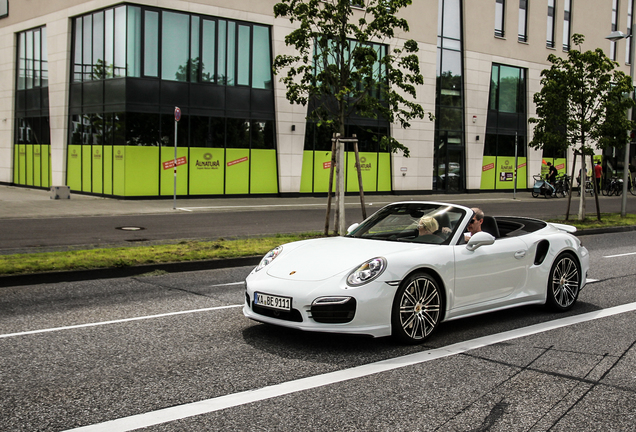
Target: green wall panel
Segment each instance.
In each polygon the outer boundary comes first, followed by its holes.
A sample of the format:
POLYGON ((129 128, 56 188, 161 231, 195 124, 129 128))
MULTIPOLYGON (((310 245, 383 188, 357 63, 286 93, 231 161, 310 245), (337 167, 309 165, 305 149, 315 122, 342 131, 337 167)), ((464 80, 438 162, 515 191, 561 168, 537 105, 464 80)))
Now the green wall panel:
POLYGON ((391 157, 390 153, 386 153, 378 153, 379 157, 378 158, 378 191, 389 192, 392 190, 391 181, 391 157))
POLYGON ((276 162, 276 150, 255 149, 251 150, 250 167, 250 194, 271 193, 278 193, 277 163, 276 162))
MULTIPOLYGON (((321 193, 326 193, 329 185, 329 180, 331 155, 331 151, 316 151, 314 154, 314 177, 313 181, 314 187, 314 192, 321 193)), ((334 177, 332 189, 334 193, 336 189, 336 174, 334 169, 334 177)))
POLYGON ((225 194, 249 194, 249 170, 250 166, 249 159, 249 149, 226 149, 226 181, 225 194))
POLYGON ((82 168, 82 191, 87 192, 92 192, 92 145, 83 145, 81 150, 82 168))
MULTIPOLYGON (((174 168, 164 169, 164 163, 174 161, 174 147, 164 147, 160 147, 161 151, 161 154, 159 167, 161 179, 161 195, 174 195, 174 168)), ((186 157, 186 164, 180 165, 177 168, 177 195, 188 195, 188 166, 190 162, 188 159, 188 148, 178 147, 177 150, 177 158, 186 157)))
POLYGON ((41 187, 51 187, 51 154, 50 145, 41 145, 41 187))
POLYGON ((103 171, 104 173, 103 164, 103 154, 104 150, 103 146, 92 146, 92 193, 103 193, 103 171))
POLYGON ((22 144, 18 146, 18 163, 19 169, 18 176, 18 180, 17 184, 26 185, 26 145, 22 144))
POLYGON ((158 147, 135 146, 127 146, 125 149, 125 155, 124 159, 125 165, 125 196, 157 196, 159 193, 158 181, 159 175, 159 151, 158 147))
POLYGON ((67 178, 67 184, 72 191, 82 191, 82 161, 81 157, 82 151, 82 145, 68 145, 67 178))
POLYGON ((33 159, 34 149, 34 145, 29 144, 25 146, 26 148, 26 185, 33 186, 34 184, 34 168, 33 159))
MULTIPOLYGON (((361 170, 361 174, 363 186, 363 191, 368 192, 373 192, 377 191, 378 157, 378 152, 359 152, 361 170)), ((346 192, 359 192, 359 184, 357 171, 355 166, 356 162, 355 157, 355 152, 346 152, 347 164, 347 177, 346 192)))
POLYGON ((313 165, 314 151, 303 151, 303 159, 301 176, 300 191, 302 193, 309 193, 313 192, 313 165))
POLYGON ((482 165, 481 182, 480 189, 485 190, 491 190, 495 189, 495 183, 497 170, 496 167, 497 158, 494 156, 484 156, 483 159, 482 165))
POLYGON ((225 162, 225 156, 224 149, 220 148, 193 148, 190 148, 190 160, 188 161, 190 186, 189 195, 222 195, 224 190, 225 162))
MULTIPOLYGON (((514 190, 514 169, 515 157, 497 157, 495 165, 495 182, 497 190, 514 190)), ((518 158, 517 163, 518 168, 517 173, 517 189, 525 189, 527 186, 527 178, 526 173, 527 161, 525 157, 521 158, 518 158)))
POLYGON ((47 147, 38 144, 34 146, 33 151, 33 182, 34 186, 42 186, 42 150, 47 147))
POLYGON ((127 146, 113 146, 113 195, 120 196, 126 196, 126 150, 127 146))
POLYGON ((13 148, 13 183, 18 184, 19 182, 19 174, 20 170, 19 161, 19 145, 14 145, 13 148))
POLYGON ((103 193, 109 195, 113 194, 113 146, 103 146, 103 193))

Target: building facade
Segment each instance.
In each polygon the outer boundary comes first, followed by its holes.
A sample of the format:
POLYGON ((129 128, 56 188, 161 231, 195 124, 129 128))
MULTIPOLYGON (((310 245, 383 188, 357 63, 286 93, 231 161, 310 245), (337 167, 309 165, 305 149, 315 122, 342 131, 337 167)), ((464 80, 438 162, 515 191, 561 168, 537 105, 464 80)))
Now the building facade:
MULTIPOLYGON (((307 107, 291 104, 285 99, 286 88, 270 70, 274 56, 291 52, 283 41, 294 25, 273 15, 274 0, 143 0, 123 3, 105 0, 0 0, 0 183, 30 187, 70 186, 71 191, 116 197, 154 197, 174 194, 174 155, 177 159, 177 195, 200 196, 325 193, 328 187, 331 135, 307 120, 307 107)), ((358 136, 364 192, 403 193, 448 193, 485 190, 523 189, 532 186, 532 175, 540 173, 547 160, 565 173, 573 155, 546 154, 527 147, 533 133, 527 119, 535 115, 532 96, 540 89, 540 72, 549 66, 548 54, 567 55, 572 33, 585 34, 584 50, 602 48, 629 74, 629 41, 611 42, 605 38, 614 28, 628 33, 632 0, 417 0, 401 13, 409 19, 411 32, 372 45, 380 55, 401 46, 405 39, 417 40, 424 84, 418 87, 417 102, 436 118, 413 121, 409 130, 379 119, 354 118, 347 123, 347 134, 358 136), (383 152, 372 136, 391 135, 410 149, 411 157, 383 152)), ((346 188, 352 193, 359 189, 352 151, 346 151, 346 188)), ((620 154, 607 155, 609 165, 621 160, 620 154)))

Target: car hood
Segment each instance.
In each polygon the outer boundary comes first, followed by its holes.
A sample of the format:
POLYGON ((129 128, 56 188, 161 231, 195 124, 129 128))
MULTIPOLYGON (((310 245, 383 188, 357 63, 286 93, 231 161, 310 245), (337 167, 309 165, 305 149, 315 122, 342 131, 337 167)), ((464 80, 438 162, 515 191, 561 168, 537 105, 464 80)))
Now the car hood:
POLYGON ((273 277, 290 280, 305 281, 319 281, 327 279, 341 273, 351 271, 369 259, 381 256, 387 258, 390 264, 389 255, 414 249, 421 249, 440 246, 400 242, 395 242, 345 237, 331 237, 329 238, 314 239, 283 246, 283 253, 272 262, 267 268, 267 274, 273 277), (289 251, 284 250, 293 244, 289 251))

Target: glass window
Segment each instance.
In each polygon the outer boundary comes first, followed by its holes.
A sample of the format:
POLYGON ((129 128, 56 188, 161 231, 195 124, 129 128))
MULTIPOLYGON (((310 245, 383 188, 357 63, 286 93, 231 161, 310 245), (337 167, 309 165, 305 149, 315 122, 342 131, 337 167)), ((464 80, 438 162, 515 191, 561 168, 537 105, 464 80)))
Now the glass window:
POLYGON ((250 120, 228 118, 226 122, 226 144, 227 148, 250 148, 250 120))
POLYGON ((84 81, 88 81, 92 79, 92 15, 88 15, 83 17, 83 29, 82 52, 82 63, 83 67, 82 74, 83 75, 82 80, 84 81))
POLYGON ((24 90, 26 87, 26 32, 21 32, 18 37, 18 73, 17 90, 24 90))
POLYGON ((46 27, 42 27, 41 30, 41 87, 48 87, 48 63, 47 34, 46 27))
POLYGON ((554 48, 555 44, 554 39, 554 35, 555 29, 554 31, 555 20, 554 22, 555 14, 555 0, 548 0, 547 26, 546 43, 547 48, 554 48))
POLYGON ((114 48, 114 9, 109 9, 105 11, 105 51, 104 55, 105 61, 105 68, 106 78, 113 78, 114 48))
POLYGON ((238 53, 237 60, 238 58, 237 73, 237 85, 249 85, 250 63, 249 65, 250 53, 250 26, 240 25, 238 27, 238 53))
POLYGON ((115 40, 114 55, 114 77, 121 77, 126 76, 126 6, 123 6, 115 8, 115 35, 114 42, 115 40))
POLYGON ((158 34, 159 30, 159 16, 158 12, 150 11, 145 11, 144 44, 144 76, 158 77, 158 64, 159 46, 158 48, 159 36, 158 34))
POLYGON ((93 47, 93 64, 92 79, 105 79, 104 60, 104 12, 98 12, 93 15, 93 33, 92 37, 93 47))
POLYGON ((236 23, 232 22, 228 22, 227 47, 227 76, 226 85, 232 86, 235 85, 235 68, 236 46, 236 23))
POLYGON ((33 83, 34 87, 40 87, 41 83, 41 77, 40 73, 41 63, 40 57, 41 47, 40 45, 41 41, 41 37, 39 29, 34 31, 33 32, 33 83))
POLYGON ((496 0, 495 9, 495 36, 500 37, 504 37, 504 27, 505 5, 504 0, 496 0))
POLYGON ((215 67, 216 36, 216 22, 211 20, 205 20, 204 18, 202 29, 202 44, 201 57, 202 57, 200 66, 201 70, 201 78, 202 82, 215 82, 214 65, 215 67))
POLYGON ((190 82, 198 82, 198 78, 200 65, 199 50, 199 44, 200 17, 191 17, 191 32, 190 55, 190 82))
POLYGON ((564 0, 564 11, 563 34, 563 51, 569 51, 570 45, 570 37, 571 15, 571 0, 564 0))
POLYGON ((134 77, 141 77, 141 40, 142 36, 141 31, 141 9, 138 7, 128 6, 128 23, 127 56, 127 76, 134 77))
POLYGON ((443 36, 447 38, 459 39, 461 38, 460 5, 460 0, 444 0, 443 36))
POLYGON ((268 89, 272 89, 272 84, 270 51, 269 49, 270 45, 269 28, 255 25, 253 28, 253 45, 252 68, 252 88, 268 89))
POLYGON ((251 148, 256 149, 275 149, 274 140, 274 122, 270 120, 264 121, 253 120, 251 123, 251 148))
POLYGON ((162 79, 166 80, 187 81, 187 66, 189 58, 189 37, 189 16, 185 14, 169 12, 163 12, 162 16, 163 20, 162 25, 162 79))
POLYGON ((225 118, 193 116, 190 119, 190 147, 225 148, 225 118))
MULTIPOLYGON (((159 130, 159 119, 160 121, 159 114, 127 112, 125 120, 125 141, 126 145, 139 146, 158 146, 160 137, 159 130)), ((172 134, 175 132, 171 129, 172 134)))
POLYGON ((219 29, 218 38, 218 56, 217 77, 216 81, 220 84, 225 85, 227 82, 226 62, 227 52, 226 44, 227 38, 227 22, 224 20, 218 20, 218 31, 219 29))
POLYGON ((518 40, 521 42, 527 42, 527 0, 519 0, 519 21, 518 40))
MULTIPOLYGON (((160 137, 161 146, 167 146, 174 147, 174 140, 175 122, 173 114, 162 114, 161 117, 161 139, 160 137)), ((189 119, 187 115, 182 115, 177 127, 177 147, 188 147, 188 131, 189 119)))

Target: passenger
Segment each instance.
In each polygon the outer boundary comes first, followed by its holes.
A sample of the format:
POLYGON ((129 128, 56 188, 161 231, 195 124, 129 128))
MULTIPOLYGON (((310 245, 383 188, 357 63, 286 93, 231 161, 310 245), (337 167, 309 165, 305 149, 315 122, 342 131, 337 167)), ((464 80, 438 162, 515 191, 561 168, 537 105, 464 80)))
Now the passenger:
POLYGON ((421 217, 418 223, 418 236, 414 241, 421 243, 439 243, 444 242, 442 238, 434 234, 439 228, 438 222, 434 217, 425 215, 421 217))
POLYGON ((467 241, 475 234, 482 231, 481 227, 483 223, 484 213, 480 208, 472 208, 473 212, 474 212, 473 216, 471 220, 468 224, 467 229, 468 232, 464 233, 465 242, 467 241))

